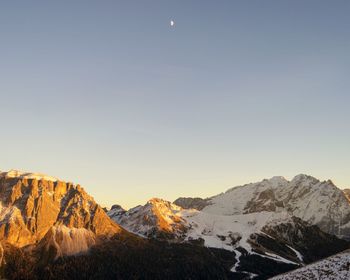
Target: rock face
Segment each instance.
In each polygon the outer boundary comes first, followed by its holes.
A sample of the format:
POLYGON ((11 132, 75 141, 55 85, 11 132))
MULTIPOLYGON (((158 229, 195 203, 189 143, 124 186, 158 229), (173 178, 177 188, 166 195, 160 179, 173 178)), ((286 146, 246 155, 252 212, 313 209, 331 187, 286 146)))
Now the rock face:
POLYGON ((108 215, 111 218, 115 221, 118 221, 119 219, 119 217, 123 216, 127 211, 121 207, 122 206, 115 204, 117 205, 113 205, 109 211, 107 210, 105 211, 108 215))
POLYGON ((209 205, 210 205, 209 199, 195 198, 183 197, 179 197, 181 198, 176 199, 173 203, 180 206, 185 209, 192 209, 201 210, 205 207, 209 205))
POLYGON ((14 245, 14 246, 21 247, 39 242, 50 241, 47 243, 55 246, 59 245, 62 247, 56 249, 58 255, 69 254, 84 250, 89 246, 93 244, 96 237, 101 236, 109 236, 122 232, 121 228, 109 218, 103 210, 84 190, 81 186, 61 181, 55 178, 33 173, 23 173, 16 171, 4 172, 0 174, 0 240, 14 245), (82 243, 75 243, 79 239, 82 243), (73 247, 77 244, 78 247, 73 247))
MULTIPOLYGON (((289 220, 282 223, 272 223, 268 224, 261 229, 262 235, 258 233, 258 237, 253 240, 266 250, 276 251, 275 244, 288 247, 284 249, 292 249, 297 258, 304 263, 310 263, 341 251, 348 248, 349 243, 344 240, 338 239, 336 236, 328 234, 322 231, 316 226, 311 225, 297 217, 293 217, 289 220)), ((278 255, 283 255, 282 250, 278 255)))
MULTIPOLYGON (((205 200, 208 205, 202 208, 202 211, 214 214, 223 215, 228 215, 254 213, 264 211, 281 213, 286 212, 293 216, 298 217, 314 225, 318 225, 325 232, 338 235, 339 237, 350 238, 350 205, 343 191, 337 188, 330 180, 322 182, 310 176, 301 174, 289 181, 282 177, 275 177, 258 182, 232 188, 225 192, 214 197, 205 200)), ((176 200, 176 204, 182 207, 184 202, 181 200, 176 200)))

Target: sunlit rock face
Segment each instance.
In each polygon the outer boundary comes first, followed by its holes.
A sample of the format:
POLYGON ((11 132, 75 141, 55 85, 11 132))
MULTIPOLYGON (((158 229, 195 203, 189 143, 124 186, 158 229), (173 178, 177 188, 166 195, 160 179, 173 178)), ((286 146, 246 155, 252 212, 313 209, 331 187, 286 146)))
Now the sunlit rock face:
MULTIPOLYGON (((120 232, 122 229, 108 217, 101 207, 78 185, 61 181, 55 178, 39 174, 27 173, 23 173, 16 171, 4 172, 0 174, 0 239, 16 246, 20 247, 38 242, 50 231, 60 229, 69 228, 84 229, 94 235, 98 236, 103 235, 110 236, 120 232)), ((60 230, 57 236, 66 236, 61 234, 67 231, 60 230)), ((92 242, 86 242, 89 246, 92 242)), ((72 233, 77 234, 73 229, 72 233)), ((69 248, 67 252, 72 252, 69 248)))

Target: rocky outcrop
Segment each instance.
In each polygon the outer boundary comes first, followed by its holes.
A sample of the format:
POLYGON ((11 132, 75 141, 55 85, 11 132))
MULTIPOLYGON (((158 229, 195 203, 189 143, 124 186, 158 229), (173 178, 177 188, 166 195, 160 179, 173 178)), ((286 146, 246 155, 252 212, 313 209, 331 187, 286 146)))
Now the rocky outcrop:
POLYGON ((173 203, 185 209, 192 209, 201 210, 205 207, 209 205, 210 205, 209 199, 195 198, 185 197, 181 197, 177 199, 176 199, 173 203))
POLYGON ((106 211, 106 212, 110 218, 116 221, 120 220, 122 217, 127 211, 119 205, 117 204, 116 204, 112 206, 111 209, 106 211))

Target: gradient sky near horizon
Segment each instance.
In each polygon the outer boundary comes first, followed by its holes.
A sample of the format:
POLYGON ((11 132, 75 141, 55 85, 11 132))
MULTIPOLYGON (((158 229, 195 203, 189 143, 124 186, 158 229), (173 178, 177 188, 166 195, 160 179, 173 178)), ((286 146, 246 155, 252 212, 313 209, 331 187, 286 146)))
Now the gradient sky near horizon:
POLYGON ((299 173, 306 173, 322 179, 332 179, 341 189, 350 186, 350 1, 268 1, 216 1, 193 0, 85 1, 0 1, 0 95, 1 143, 0 170, 16 169, 44 173, 81 184, 102 205, 120 204, 126 208, 145 203, 150 197, 161 197, 172 201, 180 196, 212 196, 232 186, 280 175, 290 178, 299 173), (170 27, 170 20, 175 20, 175 28, 170 27))

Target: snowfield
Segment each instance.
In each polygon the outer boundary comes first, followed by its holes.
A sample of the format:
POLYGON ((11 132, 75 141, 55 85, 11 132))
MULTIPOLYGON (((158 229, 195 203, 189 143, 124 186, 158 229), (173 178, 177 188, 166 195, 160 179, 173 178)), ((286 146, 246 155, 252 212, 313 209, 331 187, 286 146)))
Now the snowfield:
MULTIPOLYGON (((248 241, 251 235, 257 233, 267 235, 260 230, 265 226, 291 221, 291 217, 286 213, 282 213, 264 212, 248 214, 240 214, 228 216, 211 214, 205 212, 190 210, 180 212, 182 217, 187 221, 189 229, 187 233, 186 240, 195 240, 201 238, 204 240, 204 245, 208 247, 218 248, 233 251, 239 256, 240 252, 235 248, 242 247, 249 253, 254 254, 251 246, 248 241)), ((289 263, 295 263, 291 261, 273 254, 263 256, 274 260, 289 263)), ((295 253, 301 255, 295 249, 291 248, 295 253)))

